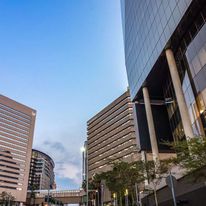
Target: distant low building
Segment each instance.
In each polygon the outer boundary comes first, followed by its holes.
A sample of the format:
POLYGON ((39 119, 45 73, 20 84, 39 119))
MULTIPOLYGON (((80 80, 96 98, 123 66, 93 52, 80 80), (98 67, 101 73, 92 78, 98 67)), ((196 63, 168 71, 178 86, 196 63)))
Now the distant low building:
POLYGON ((54 162, 50 156, 38 150, 32 149, 32 154, 30 168, 29 179, 28 190, 38 190, 55 189, 56 187, 55 181, 54 170, 55 165, 54 162))

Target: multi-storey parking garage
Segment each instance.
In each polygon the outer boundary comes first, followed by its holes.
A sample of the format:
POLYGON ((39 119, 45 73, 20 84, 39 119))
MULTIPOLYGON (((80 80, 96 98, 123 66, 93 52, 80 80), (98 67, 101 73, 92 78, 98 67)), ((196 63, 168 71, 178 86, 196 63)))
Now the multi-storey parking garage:
POLYGON ((129 92, 127 91, 109 105, 88 121, 87 126, 88 124, 87 132, 88 130, 88 163, 89 177, 96 173, 109 170, 111 167, 107 164, 111 161, 120 159, 126 161, 134 161, 137 157, 137 149, 133 117, 133 109, 132 104, 130 98, 129 92))

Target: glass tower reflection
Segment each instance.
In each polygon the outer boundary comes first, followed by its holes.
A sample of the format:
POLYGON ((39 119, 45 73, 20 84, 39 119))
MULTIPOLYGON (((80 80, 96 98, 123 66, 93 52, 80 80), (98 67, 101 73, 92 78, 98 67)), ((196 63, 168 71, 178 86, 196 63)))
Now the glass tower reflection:
POLYGON ((159 56, 163 50, 166 44, 175 30, 182 17, 189 6, 191 2, 191 0, 147 0, 122 0, 122 14, 125 48, 125 60, 130 90, 132 99, 134 99, 136 95, 159 56))
MULTIPOLYGON (((147 0, 143 1, 139 0, 121 0, 122 17, 125 53, 125 61, 130 91, 133 102, 143 101, 142 87, 146 84, 148 88, 151 101, 156 101, 169 99, 173 100, 171 104, 165 105, 169 121, 173 139, 180 139, 185 138, 184 123, 181 119, 182 114, 177 101, 177 91, 174 90, 174 81, 172 80, 165 53, 166 49, 170 48, 173 53, 177 67, 178 73, 181 83, 182 90, 186 104, 182 108, 187 107, 189 119, 194 135, 205 135, 206 129, 206 38, 206 1, 202 0, 147 0)), ((161 133, 156 135, 161 138, 161 133)), ((157 122, 155 124, 157 128, 157 122)))

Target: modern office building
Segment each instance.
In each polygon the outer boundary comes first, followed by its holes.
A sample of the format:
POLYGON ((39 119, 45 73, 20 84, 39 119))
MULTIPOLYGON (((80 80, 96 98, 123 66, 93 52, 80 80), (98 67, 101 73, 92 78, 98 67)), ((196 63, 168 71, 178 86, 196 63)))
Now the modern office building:
POLYGON ((132 101, 136 103, 137 118, 139 129, 139 138, 141 143, 142 149, 148 149, 148 143, 151 143, 154 159, 158 156, 158 149, 161 150, 158 144, 162 137, 162 133, 167 133, 164 138, 176 141, 185 137, 189 138, 198 135, 205 135, 206 123, 206 113, 205 109, 206 101, 206 26, 206 0, 177 0, 167 1, 156 0, 152 1, 148 0, 143 1, 139 0, 134 0, 126 1, 122 0, 122 14, 125 51, 125 59, 128 78, 132 101), (149 127, 146 133, 141 133, 144 123, 149 127))
POLYGON ((10 99, 4 96, 0 95, 0 193, 5 191, 15 197, 15 202, 25 202, 26 198, 28 182, 31 155, 33 139, 34 127, 36 115, 36 111, 28 107, 10 99))
POLYGON ((55 189, 56 186, 55 183, 54 169, 55 165, 54 162, 50 156, 38 150, 32 149, 32 155, 31 159, 30 168, 29 179, 28 190, 42 190, 55 189))
POLYGON ((132 104, 130 98, 129 91, 127 91, 97 114, 87 122, 88 146, 88 168, 89 178, 91 178, 95 173, 99 173, 110 169, 109 162, 116 160, 121 160, 130 162, 136 160, 137 160, 137 147, 134 126, 133 113, 133 109, 132 104))
POLYGON ((152 150, 154 161, 158 158, 159 154, 162 150, 160 143, 162 139, 177 141, 186 138, 191 138, 198 135, 205 135, 206 127, 206 0, 162 0, 121 0, 122 12, 122 20, 124 40, 125 60, 127 73, 132 100, 135 104, 138 127, 137 129, 141 150, 152 150))

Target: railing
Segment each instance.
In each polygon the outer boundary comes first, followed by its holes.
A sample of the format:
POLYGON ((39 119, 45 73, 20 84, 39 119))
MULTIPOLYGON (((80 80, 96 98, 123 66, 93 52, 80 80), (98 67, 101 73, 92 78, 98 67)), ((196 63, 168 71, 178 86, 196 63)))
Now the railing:
MULTIPOLYGON (((46 190, 34 190, 36 191, 32 191, 35 193, 37 198, 39 197, 40 198, 44 197, 49 194, 54 197, 79 197, 83 196, 85 192, 82 190, 48 190, 50 191, 46 190)), ((31 191, 28 191, 28 193, 31 193, 31 191)))

